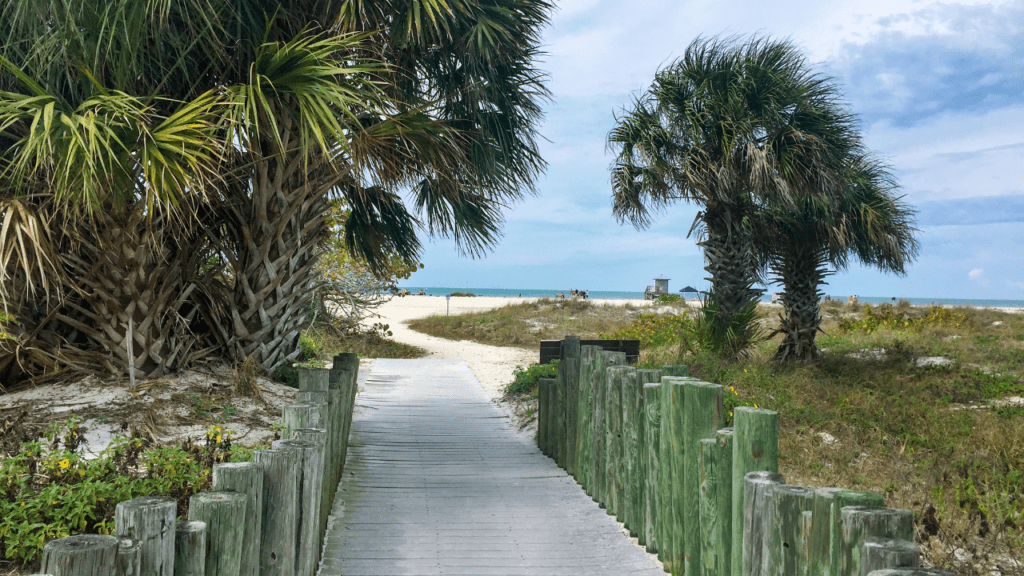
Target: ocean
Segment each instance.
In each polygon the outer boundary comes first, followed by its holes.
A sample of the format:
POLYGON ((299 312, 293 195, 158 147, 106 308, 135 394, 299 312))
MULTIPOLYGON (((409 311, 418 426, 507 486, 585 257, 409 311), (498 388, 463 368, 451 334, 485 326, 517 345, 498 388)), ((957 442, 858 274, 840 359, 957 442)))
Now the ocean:
MULTIPOLYGON (((455 292, 466 292, 481 296, 516 297, 555 297, 558 292, 563 292, 568 296, 570 289, 556 290, 516 289, 423 287, 399 286, 416 295, 420 290, 424 290, 427 295, 442 296, 455 292)), ((897 300, 904 299, 915 305, 940 304, 958 306, 1003 307, 1024 307, 1024 300, 974 299, 937 298, 896 297, 897 300)), ((612 291, 590 290, 589 298, 603 299, 643 300, 645 294, 641 291, 612 291)), ((893 297, 858 296, 859 302, 874 304, 878 303, 893 302, 893 297)), ((834 299, 845 301, 849 295, 830 295, 834 299)), ((762 301, 771 301, 771 294, 767 293, 762 297, 762 301)), ((694 294, 688 293, 686 298, 692 298, 694 294)))

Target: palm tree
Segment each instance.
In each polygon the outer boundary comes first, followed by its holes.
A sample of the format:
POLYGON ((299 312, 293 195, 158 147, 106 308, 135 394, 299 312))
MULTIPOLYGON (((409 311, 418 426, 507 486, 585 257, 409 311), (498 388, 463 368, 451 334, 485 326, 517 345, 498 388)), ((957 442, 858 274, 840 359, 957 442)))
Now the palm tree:
POLYGON ((785 335, 774 356, 776 362, 815 360, 821 356, 814 339, 821 325, 819 302, 823 295, 818 289, 833 269, 844 270, 853 258, 887 272, 904 274, 906 265, 916 257, 918 244, 914 236, 913 211, 894 195, 898 185, 882 163, 863 156, 853 157, 846 178, 848 189, 833 206, 806 198, 796 211, 781 209, 765 212, 757 225, 759 259, 773 269, 783 287, 781 301, 785 312, 777 332, 785 335))
MULTIPOLYGON (((722 333, 749 332, 754 327, 734 325, 733 319, 748 316, 763 291, 753 287, 758 280, 749 221, 766 201, 793 208, 806 196, 827 201, 841 192, 839 173, 847 150, 857 145, 852 119, 837 106, 838 90, 828 79, 811 72, 797 49, 790 42, 753 39, 741 45, 732 40, 698 39, 689 45, 682 58, 656 74, 653 85, 632 104, 609 134, 609 146, 617 153, 611 169, 614 214, 621 221, 629 220, 638 229, 649 226, 653 215, 678 199, 700 205, 697 225, 703 232, 702 245, 712 290, 715 330, 722 333)), ((739 333, 734 342, 749 341, 739 333)))

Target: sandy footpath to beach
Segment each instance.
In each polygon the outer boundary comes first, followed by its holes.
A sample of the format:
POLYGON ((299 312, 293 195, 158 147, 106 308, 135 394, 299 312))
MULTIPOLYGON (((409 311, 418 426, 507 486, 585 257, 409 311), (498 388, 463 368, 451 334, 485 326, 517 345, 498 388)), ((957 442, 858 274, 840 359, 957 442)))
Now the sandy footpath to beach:
MULTIPOLYGON (((515 347, 497 347, 464 340, 457 341, 434 337, 411 330, 407 324, 410 320, 435 315, 444 315, 446 311, 446 300, 444 296, 426 296, 410 295, 395 298, 381 306, 375 315, 363 321, 367 326, 381 322, 389 325, 396 341, 421 347, 428 351, 427 358, 462 359, 466 362, 492 399, 498 399, 502 394, 504 386, 512 381, 514 368, 518 365, 525 367, 539 360, 539 352, 515 347)), ((494 309, 510 304, 535 301, 540 298, 500 297, 453 297, 447 302, 449 314, 454 315, 494 309)), ((590 299, 594 305, 608 304, 621 306, 629 303, 636 307, 652 306, 653 302, 638 300, 590 299)))

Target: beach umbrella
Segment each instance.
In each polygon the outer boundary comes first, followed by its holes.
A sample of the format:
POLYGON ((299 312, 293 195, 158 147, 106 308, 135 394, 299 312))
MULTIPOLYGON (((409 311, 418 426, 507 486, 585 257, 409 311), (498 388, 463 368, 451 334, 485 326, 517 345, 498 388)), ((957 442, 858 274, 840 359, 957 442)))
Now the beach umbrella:
POLYGON ((690 286, 687 286, 680 290, 681 293, 698 293, 698 290, 690 286))

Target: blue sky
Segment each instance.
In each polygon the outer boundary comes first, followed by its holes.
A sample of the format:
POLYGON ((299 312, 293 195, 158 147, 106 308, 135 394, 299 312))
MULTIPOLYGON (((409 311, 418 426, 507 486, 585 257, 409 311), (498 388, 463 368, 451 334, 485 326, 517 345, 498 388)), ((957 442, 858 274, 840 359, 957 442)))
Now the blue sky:
POLYGON ((816 70, 834 77, 860 121, 866 144, 893 167, 907 202, 916 208, 921 253, 904 278, 856 265, 829 278, 828 294, 906 297, 1024 299, 1024 1, 941 3, 925 1, 810 2, 631 0, 562 0, 544 36, 545 59, 538 65, 547 72, 553 97, 540 128, 542 154, 550 166, 537 185, 537 194, 507 209, 502 241, 486 257, 476 259, 460 256, 452 242, 441 239, 425 242, 423 268, 403 284, 414 286, 538 289, 642 290, 657 275, 669 276, 673 290, 688 284, 707 288, 702 254, 687 233, 698 210, 690 204, 674 205, 643 232, 612 218, 606 135, 614 124, 614 114, 649 85, 656 71, 679 56, 696 36, 755 34, 790 39, 802 49, 816 70))

